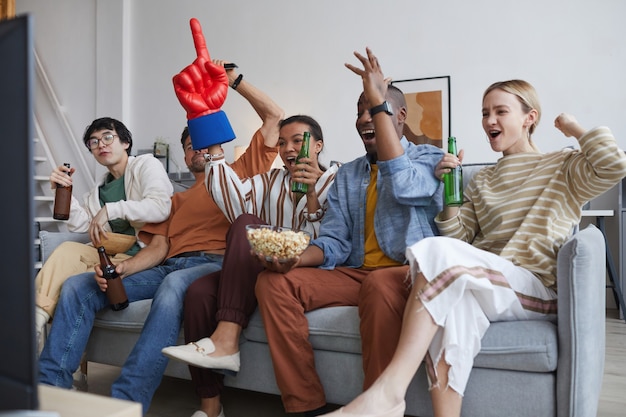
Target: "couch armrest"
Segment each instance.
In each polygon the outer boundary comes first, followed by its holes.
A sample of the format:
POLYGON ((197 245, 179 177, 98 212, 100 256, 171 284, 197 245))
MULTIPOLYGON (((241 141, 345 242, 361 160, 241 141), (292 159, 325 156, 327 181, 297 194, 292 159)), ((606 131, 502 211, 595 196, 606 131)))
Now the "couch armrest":
POLYGON ((39 231, 40 247, 40 259, 43 264, 58 245, 66 241, 74 241, 84 243, 90 242, 89 234, 85 233, 63 232, 59 232, 39 231))
POLYGON ((559 353, 557 371, 557 417, 581 417, 597 415, 597 409, 602 383, 604 365, 605 345, 606 294, 605 239, 601 232, 594 226, 590 225, 567 241, 559 251, 557 269, 559 353))

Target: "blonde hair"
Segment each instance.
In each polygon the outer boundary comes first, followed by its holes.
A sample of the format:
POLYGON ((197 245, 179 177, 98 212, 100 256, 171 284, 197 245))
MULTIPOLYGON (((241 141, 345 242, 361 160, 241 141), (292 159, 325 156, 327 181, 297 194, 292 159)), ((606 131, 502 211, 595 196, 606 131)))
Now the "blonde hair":
POLYGON ((514 95, 517 97, 522 106, 522 111, 527 114, 534 109, 537 113, 537 117, 534 123, 529 127, 528 138, 530 144, 534 149, 538 150, 531 137, 540 121, 541 117, 541 107, 536 90, 531 84, 523 80, 515 79, 514 80, 502 81, 494 83, 486 89, 483 95, 483 102, 487 95, 492 91, 498 89, 514 95))

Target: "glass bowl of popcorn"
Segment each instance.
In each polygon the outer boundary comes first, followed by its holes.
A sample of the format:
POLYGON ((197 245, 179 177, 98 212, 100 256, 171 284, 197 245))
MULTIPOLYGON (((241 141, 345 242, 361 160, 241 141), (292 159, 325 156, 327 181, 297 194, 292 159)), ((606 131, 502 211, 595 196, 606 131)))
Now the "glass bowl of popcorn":
POLYGON ((307 248, 311 239, 311 233, 301 230, 294 230, 289 228, 267 225, 254 225, 246 225, 246 230, 247 238, 253 251, 257 253, 265 256, 268 261, 272 261, 275 256, 279 262, 285 262, 298 256, 307 248))

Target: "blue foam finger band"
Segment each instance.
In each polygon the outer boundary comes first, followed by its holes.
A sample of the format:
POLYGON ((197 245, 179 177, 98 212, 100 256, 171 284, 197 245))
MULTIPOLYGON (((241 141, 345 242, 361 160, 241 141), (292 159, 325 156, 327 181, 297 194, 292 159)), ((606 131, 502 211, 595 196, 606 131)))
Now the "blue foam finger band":
POLYGON ((220 144, 231 141, 236 137, 225 112, 221 110, 220 111, 199 117, 194 119, 188 120, 188 127, 193 149, 197 150, 206 148, 212 145, 220 144))

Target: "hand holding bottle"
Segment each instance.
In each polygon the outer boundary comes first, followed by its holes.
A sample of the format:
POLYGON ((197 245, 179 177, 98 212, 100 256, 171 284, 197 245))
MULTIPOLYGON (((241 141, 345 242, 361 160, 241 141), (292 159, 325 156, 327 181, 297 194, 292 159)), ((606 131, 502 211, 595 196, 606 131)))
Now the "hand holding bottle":
MULTIPOLYGON (((108 281, 102 268, 98 263, 94 267, 94 278, 101 291, 106 292, 108 285, 108 281)), ((123 278, 130 274, 125 271, 125 265, 123 261, 116 265, 115 266, 115 272, 120 276, 118 277, 123 278)))
POLYGON ((118 311, 128 307, 129 303, 128 298, 119 273, 117 272, 116 267, 111 261, 106 252, 104 247, 101 245, 98 249, 99 258, 100 260, 99 271, 107 282, 105 291, 111 307, 114 311, 118 311))
POLYGON ((311 151, 315 153, 315 142, 311 140, 310 132, 304 132, 302 145, 296 159, 296 163, 292 172, 292 191, 295 192, 305 193, 310 196, 315 195, 316 197, 315 185, 324 172, 320 169, 317 157, 311 157, 311 151))
MULTIPOLYGON (((445 153, 435 169, 435 175, 440 181, 445 181, 445 176, 454 170, 457 166, 461 166, 464 154, 464 150, 459 150, 456 156, 452 153, 445 153)), ((456 216, 460 209, 458 205, 449 205, 444 203, 443 209, 440 215, 442 220, 446 220, 456 216)), ((444 188, 444 201, 446 198, 445 193, 446 191, 444 188)))
MULTIPOLYGON (((460 163, 454 167, 449 169, 449 172, 443 173, 444 189, 444 202, 445 206, 461 206, 463 203, 463 186, 462 165, 460 163)), ((456 142, 456 138, 453 136, 448 137, 448 154, 454 155, 458 154, 456 142)))
POLYGON ((70 215, 71 202, 73 185, 72 184, 71 175, 75 169, 71 168, 69 163, 65 163, 61 166, 56 168, 51 175, 51 182, 55 190, 55 194, 53 212, 53 218, 57 220, 68 220, 70 215))
POLYGON ((72 185, 72 180, 71 175, 75 172, 75 168, 70 168, 64 164, 58 167, 54 168, 50 176, 50 183, 52 189, 56 189, 58 184, 62 186, 67 187, 72 185))
POLYGON ((303 139, 301 147, 295 161, 296 164, 292 173, 292 186, 291 190, 295 193, 307 193, 308 189, 308 185, 302 181, 300 181, 303 175, 299 172, 305 168, 301 166, 305 164, 304 159, 309 158, 310 138, 310 132, 305 131, 303 135, 303 139))
POLYGON ((462 164, 464 154, 464 150, 460 149, 457 156, 449 153, 445 153, 441 160, 437 165, 435 169, 435 175, 439 180, 443 181, 443 174, 450 172, 454 168, 462 164))
POLYGON ((295 167, 293 176, 293 180, 307 185, 307 194, 316 194, 315 185, 319 178, 325 173, 320 168, 316 159, 309 157, 301 157, 295 167))

